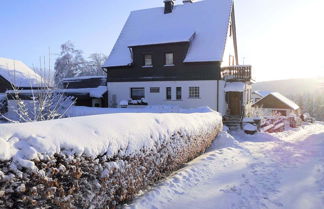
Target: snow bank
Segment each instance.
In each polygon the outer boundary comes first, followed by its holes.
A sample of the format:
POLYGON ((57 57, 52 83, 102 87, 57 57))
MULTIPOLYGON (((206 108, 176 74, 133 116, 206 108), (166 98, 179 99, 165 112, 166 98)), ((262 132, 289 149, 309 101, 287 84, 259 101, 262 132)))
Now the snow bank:
POLYGON ((207 150, 207 152, 216 150, 217 149, 221 149, 231 147, 235 148, 239 148, 239 142, 231 135, 227 132, 223 131, 221 132, 220 132, 218 136, 212 144, 207 150))
POLYGON ((3 187, 0 191, 0 207, 11 207, 15 204, 38 206, 50 205, 58 207, 76 207, 87 208, 91 205, 98 207, 104 204, 113 207, 130 199, 139 191, 178 168, 183 164, 194 158, 206 149, 222 128, 221 117, 217 112, 203 110, 206 112, 186 113, 167 113, 163 114, 149 113, 119 113, 98 115, 32 123, 0 125, 0 169, 4 172, 0 176, 0 182, 5 182, 3 187), (21 186, 28 182, 27 192, 19 192, 21 186))

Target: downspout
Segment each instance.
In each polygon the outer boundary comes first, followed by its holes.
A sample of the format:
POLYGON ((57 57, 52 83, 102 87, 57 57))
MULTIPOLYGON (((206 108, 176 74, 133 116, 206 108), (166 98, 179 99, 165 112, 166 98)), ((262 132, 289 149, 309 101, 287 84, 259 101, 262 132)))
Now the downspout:
POLYGON ((219 80, 217 80, 217 112, 219 112, 219 80))

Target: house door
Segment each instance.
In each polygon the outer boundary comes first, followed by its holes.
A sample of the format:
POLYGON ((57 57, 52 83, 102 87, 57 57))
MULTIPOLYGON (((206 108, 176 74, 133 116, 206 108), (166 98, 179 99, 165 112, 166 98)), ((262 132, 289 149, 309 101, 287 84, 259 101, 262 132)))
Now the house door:
POLYGON ((229 98, 228 102, 229 101, 228 105, 229 107, 229 111, 230 115, 241 115, 241 97, 242 93, 238 92, 229 92, 229 98))

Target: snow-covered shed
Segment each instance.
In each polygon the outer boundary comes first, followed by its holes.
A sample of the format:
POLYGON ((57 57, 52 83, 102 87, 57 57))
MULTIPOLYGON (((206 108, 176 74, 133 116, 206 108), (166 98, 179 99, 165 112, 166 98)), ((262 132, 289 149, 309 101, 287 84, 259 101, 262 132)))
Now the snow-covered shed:
POLYGON ((268 115, 276 114, 279 113, 284 116, 287 116, 291 114, 295 114, 299 115, 300 111, 300 107, 293 101, 289 99, 281 94, 277 92, 274 92, 270 93, 266 96, 252 105, 254 107, 256 107, 264 109, 264 113, 268 115))
POLYGON ((68 96, 73 96, 76 100, 76 105, 79 106, 102 107, 107 107, 108 90, 107 89, 107 76, 81 76, 83 77, 65 78, 63 79, 63 83, 64 89, 59 90, 68 96))
POLYGON ((8 90, 12 89, 13 86, 22 89, 28 89, 37 88, 41 87, 42 81, 42 77, 22 62, 21 61, 5 58, 1 58, 0 56, 0 93, 4 93, 8 90))

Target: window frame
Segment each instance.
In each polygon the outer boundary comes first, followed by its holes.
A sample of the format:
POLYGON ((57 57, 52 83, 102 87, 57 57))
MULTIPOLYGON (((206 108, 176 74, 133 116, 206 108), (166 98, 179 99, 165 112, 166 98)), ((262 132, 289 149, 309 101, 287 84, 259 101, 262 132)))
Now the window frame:
POLYGON ((199 99, 200 97, 200 87, 198 86, 190 86, 189 89, 189 99, 199 99))
POLYGON ((131 100, 141 100, 143 98, 145 99, 145 88, 143 87, 131 87, 130 90, 130 96, 131 100), (133 90, 140 90, 138 89, 143 90, 143 97, 140 98, 135 99, 133 96, 133 90))
POLYGON ((174 52, 172 51, 167 51, 169 52, 165 52, 164 55, 164 66, 175 66, 174 52), (167 54, 172 54, 172 64, 167 64, 167 54))
POLYGON ((143 66, 141 67, 146 68, 152 68, 153 66, 153 57, 152 53, 144 53, 143 56, 143 66), (147 58, 146 60, 146 56, 150 56, 151 64, 152 65, 147 65, 146 62, 147 58))
POLYGON ((170 101, 171 99, 172 101, 172 87, 166 87, 166 100, 170 101))
POLYGON ((150 87, 150 93, 160 93, 160 87, 150 87), (156 91, 155 92, 155 90, 156 90, 156 91))
POLYGON ((182 87, 176 87, 176 100, 182 100, 182 87))

